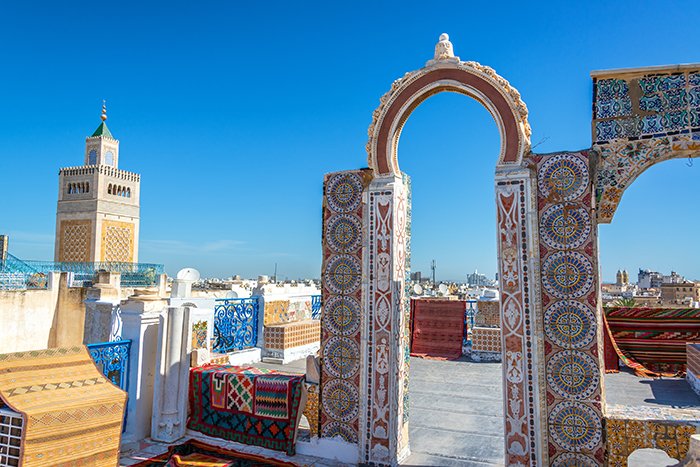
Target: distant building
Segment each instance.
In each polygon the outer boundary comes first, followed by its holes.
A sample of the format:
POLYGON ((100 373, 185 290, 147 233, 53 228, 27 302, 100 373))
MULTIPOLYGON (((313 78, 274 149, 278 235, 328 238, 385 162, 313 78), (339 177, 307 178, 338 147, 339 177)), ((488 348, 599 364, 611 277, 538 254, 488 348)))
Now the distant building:
POLYGON ((690 305, 694 302, 700 302, 700 283, 687 281, 680 283, 665 283, 661 285, 661 300, 663 304, 670 305, 690 305))
POLYGON ((648 269, 645 270, 639 269, 638 275, 638 279, 637 284, 640 289, 659 289, 664 281, 662 274, 658 272, 652 271, 648 269))
POLYGON ((480 274, 475 269, 474 273, 467 275, 467 282, 468 286, 473 287, 492 287, 495 285, 495 281, 489 279, 486 275, 480 274))
POLYGON ((83 165, 60 169, 55 242, 55 260, 63 262, 138 262, 140 175, 119 169, 119 141, 114 138, 106 124, 106 108, 103 106, 100 126, 87 138, 83 165))
POLYGON ((420 271, 416 271, 416 272, 410 274, 410 280, 416 282, 421 282, 422 278, 422 274, 420 271))
POLYGON ((616 276, 616 285, 620 286, 624 286, 629 284, 629 275, 627 271, 625 270, 618 270, 616 276))

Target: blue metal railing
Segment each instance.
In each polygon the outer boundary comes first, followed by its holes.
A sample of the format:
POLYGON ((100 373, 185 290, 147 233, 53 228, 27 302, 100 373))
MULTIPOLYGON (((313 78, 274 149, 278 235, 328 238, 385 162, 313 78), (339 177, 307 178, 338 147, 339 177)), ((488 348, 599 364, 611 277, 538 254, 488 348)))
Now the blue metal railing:
POLYGON ((6 261, 0 262, 0 290, 29 289, 46 289, 48 284, 48 272, 69 272, 73 274, 72 286, 90 286, 96 273, 100 271, 116 272, 121 274, 121 285, 125 287, 148 287, 157 285, 159 276, 163 273, 163 265, 150 263, 100 262, 64 262, 21 260, 8 253, 6 261))
POLYGON ((214 311, 214 340, 213 351, 220 353, 225 353, 257 346, 259 310, 259 301, 257 296, 250 298, 239 298, 217 299, 214 311))
POLYGON ((471 343, 470 334, 474 326, 474 318, 478 311, 477 300, 467 300, 465 309, 464 320, 463 343, 463 348, 467 348, 471 343))
MULTIPOLYGON (((92 358, 100 371, 114 384, 123 390, 128 392, 129 374, 129 363, 131 340, 122 340, 118 341, 98 343, 86 345, 92 358)), ((128 411, 125 411, 123 430, 126 428, 127 415, 128 411)), ((129 402, 127 398, 127 407, 129 402)))
POLYGON ((312 311, 312 319, 313 319, 317 320, 321 318, 322 300, 322 296, 320 295, 312 295, 311 297, 312 311))

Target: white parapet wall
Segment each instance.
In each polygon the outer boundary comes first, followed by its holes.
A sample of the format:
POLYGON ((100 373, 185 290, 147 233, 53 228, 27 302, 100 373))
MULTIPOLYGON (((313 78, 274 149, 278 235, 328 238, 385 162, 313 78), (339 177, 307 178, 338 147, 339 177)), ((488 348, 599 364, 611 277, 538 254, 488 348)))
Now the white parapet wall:
POLYGON ((86 296, 86 290, 82 288, 68 288, 67 283, 67 273, 49 273, 48 289, 40 290, 0 290, 0 354, 45 349, 51 347, 82 345, 85 312, 83 301, 86 296))

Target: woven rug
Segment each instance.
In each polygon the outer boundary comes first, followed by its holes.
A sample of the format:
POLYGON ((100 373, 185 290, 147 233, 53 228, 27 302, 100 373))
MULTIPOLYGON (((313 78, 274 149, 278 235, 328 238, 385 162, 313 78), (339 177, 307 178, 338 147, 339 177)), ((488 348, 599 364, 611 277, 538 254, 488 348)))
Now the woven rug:
POLYGON ((411 300, 412 320, 412 332, 411 355, 416 356, 444 360, 458 359, 462 353, 462 345, 465 328, 465 316, 466 302, 459 300, 411 300))
POLYGON ((272 370, 221 365, 208 365, 190 370, 190 386, 189 395, 190 409, 189 428, 211 436, 282 451, 290 455, 294 455, 297 426, 301 414, 300 407, 302 399, 304 376, 280 374, 272 370))
POLYGON ((614 349, 616 356, 606 348, 605 357, 605 367, 608 372, 616 371, 616 362, 609 360, 619 358, 625 365, 633 369, 638 376, 679 376, 684 374, 686 369, 686 343, 700 341, 700 309, 690 308, 669 308, 611 307, 604 309, 604 321, 610 341, 605 343, 614 349))
POLYGON ((269 466, 276 467, 295 467, 296 464, 265 457, 222 448, 199 441, 190 439, 182 444, 170 447, 167 453, 155 457, 138 463, 131 467, 265 467, 269 466))
POLYGON ((127 398, 126 393, 115 386, 98 370, 85 347, 80 346, 71 348, 60 348, 0 355, 0 397, 7 406, 23 415, 25 422, 21 465, 25 467, 77 465, 114 467, 118 463, 121 432, 127 398))

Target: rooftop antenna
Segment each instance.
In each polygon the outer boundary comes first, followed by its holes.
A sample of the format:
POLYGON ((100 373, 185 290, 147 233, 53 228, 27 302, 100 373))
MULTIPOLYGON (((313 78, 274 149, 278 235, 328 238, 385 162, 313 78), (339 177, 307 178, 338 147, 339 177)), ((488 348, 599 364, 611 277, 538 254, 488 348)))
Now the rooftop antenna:
POLYGON ((436 280, 436 261, 433 259, 431 262, 432 279, 432 283, 435 284, 436 280))
POLYGON ((273 279, 273 282, 276 283, 277 283, 277 261, 275 264, 273 279))

